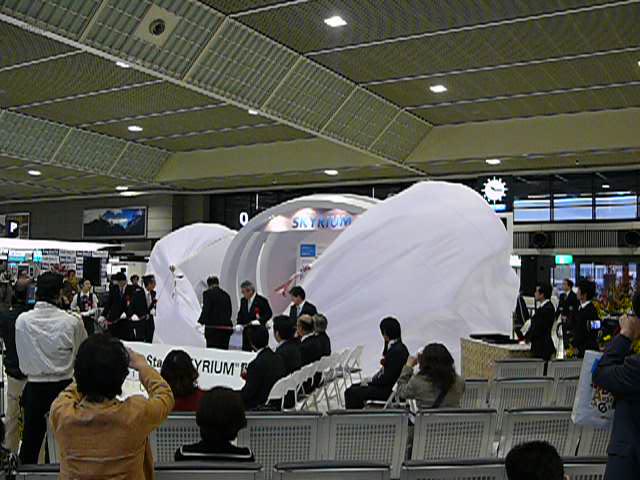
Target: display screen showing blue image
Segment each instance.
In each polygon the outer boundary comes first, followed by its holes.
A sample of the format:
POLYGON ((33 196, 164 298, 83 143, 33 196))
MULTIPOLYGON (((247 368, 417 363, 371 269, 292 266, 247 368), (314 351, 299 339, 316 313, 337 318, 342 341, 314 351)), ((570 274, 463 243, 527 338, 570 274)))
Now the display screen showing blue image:
POLYGON ((99 209, 84 210, 83 219, 83 234, 84 238, 102 239, 135 238, 146 237, 147 211, 146 207, 129 207, 127 208, 99 209))
POLYGON ((301 244, 300 247, 300 257, 303 258, 315 258, 317 255, 317 249, 315 244, 301 244))

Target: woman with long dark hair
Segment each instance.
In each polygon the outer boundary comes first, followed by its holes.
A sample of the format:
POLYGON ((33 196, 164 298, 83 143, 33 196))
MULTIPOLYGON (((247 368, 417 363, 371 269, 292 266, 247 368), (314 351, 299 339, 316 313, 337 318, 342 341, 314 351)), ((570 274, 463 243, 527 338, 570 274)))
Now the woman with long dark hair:
POLYGON ((193 412, 197 411, 201 400, 205 392, 199 389, 197 381, 199 376, 197 369, 194 367, 193 362, 188 353, 182 350, 172 350, 167 355, 162 364, 161 371, 162 376, 170 386, 175 399, 175 404, 174 411, 178 411, 193 412))
POLYGON ((444 408, 459 408, 461 399, 464 392, 464 381, 456 374, 453 357, 444 345, 437 343, 432 343, 427 345, 417 357, 410 356, 398 380, 397 396, 403 400, 416 400, 419 409, 444 408), (418 364, 418 372, 414 374, 414 368, 418 364))

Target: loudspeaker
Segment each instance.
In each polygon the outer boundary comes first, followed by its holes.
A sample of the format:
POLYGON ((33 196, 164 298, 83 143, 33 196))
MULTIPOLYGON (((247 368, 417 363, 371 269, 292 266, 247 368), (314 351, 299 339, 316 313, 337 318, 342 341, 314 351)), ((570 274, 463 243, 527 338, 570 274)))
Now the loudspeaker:
POLYGON ((101 282, 101 258, 84 257, 83 262, 83 279, 87 279, 90 280, 93 286, 98 286, 101 282))
POLYGON ((618 237, 618 246, 627 248, 629 247, 636 248, 640 247, 640 231, 632 230, 626 231, 620 231, 618 237))
POLYGON ((540 249, 544 249, 553 248, 554 246, 553 236, 552 232, 546 232, 540 231, 538 232, 534 232, 529 235, 529 248, 540 249))

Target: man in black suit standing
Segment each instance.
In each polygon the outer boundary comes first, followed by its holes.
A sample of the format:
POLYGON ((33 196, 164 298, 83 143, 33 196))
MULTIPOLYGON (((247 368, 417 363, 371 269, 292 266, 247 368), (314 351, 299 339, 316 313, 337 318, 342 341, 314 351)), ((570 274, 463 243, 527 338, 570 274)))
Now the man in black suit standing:
POLYGON ((275 352, 282 357, 285 369, 285 375, 289 375, 302 367, 302 358, 299 340, 295 338, 295 326, 289 317, 280 314, 273 319, 273 327, 274 337, 278 345, 275 352))
POLYGON ((289 292, 292 303, 289 315, 291 319, 295 322, 300 316, 305 315, 313 316, 317 314, 317 308, 311 303, 306 301, 306 291, 300 286, 294 286, 289 292))
POLYGON ((198 323, 205 326, 205 336, 207 348, 215 348, 224 350, 228 350, 230 338, 233 332, 231 299, 227 292, 220 288, 218 277, 211 277, 207 279, 208 289, 203 292, 203 305, 201 314, 198 323))
POLYGON ((246 371, 242 373, 246 383, 240 392, 247 410, 254 409, 266 403, 269 394, 274 384, 281 378, 285 376, 285 368, 283 362, 282 357, 273 352, 268 346, 269 338, 269 334, 266 327, 260 325, 251 328, 249 332, 252 349, 257 352, 256 358, 247 366, 246 371))
POLYGON ((156 304, 155 291, 156 283, 154 275, 145 275, 143 278, 143 287, 133 290, 133 296, 131 300, 131 312, 132 339, 141 342, 152 343, 155 329, 155 324, 154 320, 156 304))
POLYGON ((134 294, 138 291, 142 290, 142 288, 139 283, 140 279, 139 275, 135 274, 134 274, 130 276, 130 283, 126 285, 125 290, 125 295, 129 297, 129 298, 133 298, 134 294))
POLYGON ((608 450, 608 461, 605 476, 605 480, 637 480, 640 470, 640 355, 632 353, 632 343, 640 338, 640 321, 638 317, 640 310, 640 297, 636 294, 633 300, 634 314, 622 318, 620 322, 621 329, 620 334, 611 342, 597 366, 593 376, 593 382, 613 394, 616 402, 612 434, 608 450))
POLYGON ((577 356, 582 359, 586 350, 599 350, 598 341, 598 332, 600 329, 600 319, 593 302, 596 292, 596 287, 594 282, 585 279, 578 282, 578 296, 580 303, 576 316, 573 335, 572 345, 577 351, 577 356))
POLYGON ((255 287, 251 281, 245 281, 240 285, 242 294, 239 312, 237 316, 237 325, 244 327, 243 330, 243 338, 242 347, 244 351, 251 351, 251 344, 249 336, 249 332, 252 326, 265 325, 267 321, 271 319, 272 315, 272 311, 268 301, 265 297, 257 294, 255 287))
POLYGON ((530 327, 524 336, 527 341, 531 343, 531 350, 534 357, 547 361, 551 359, 556 351, 552 338, 552 331, 555 318, 555 309, 550 300, 552 290, 550 284, 540 284, 536 289, 534 296, 535 300, 540 304, 531 319, 530 327))
POLYGON ((563 328, 563 339, 565 346, 568 346, 568 340, 573 331, 575 323, 575 319, 578 309, 578 298, 576 294, 573 290, 574 284, 570 279, 565 279, 563 282, 563 291, 559 297, 559 301, 558 312, 560 316, 563 328))
POLYGON ((396 383, 409 356, 408 350, 401 340, 401 326, 397 319, 387 316, 380 324, 380 328, 385 344, 381 363, 382 367, 366 385, 362 384, 351 385, 345 392, 345 404, 347 409, 362 409, 368 400, 378 400, 385 401, 389 398, 396 383))
POLYGON ((109 292, 103 310, 103 314, 109 333, 113 336, 123 341, 128 341, 132 339, 132 330, 129 315, 129 306, 132 299, 125 294, 125 289, 127 285, 126 275, 122 272, 118 272, 111 277, 112 283, 109 288, 109 292))

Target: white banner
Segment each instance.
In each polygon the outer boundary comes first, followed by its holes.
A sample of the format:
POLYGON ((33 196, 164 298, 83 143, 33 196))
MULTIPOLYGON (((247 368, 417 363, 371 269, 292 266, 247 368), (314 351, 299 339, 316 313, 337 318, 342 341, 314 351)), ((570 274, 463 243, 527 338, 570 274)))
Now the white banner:
MULTIPOLYGON (((232 350, 227 351, 223 350, 200 348, 188 346, 184 347, 161 344, 153 344, 133 342, 125 342, 126 346, 138 353, 144 355, 150 365, 158 371, 161 371, 162 363, 169 352, 173 350, 183 350, 190 355, 199 374, 198 384, 200 388, 206 390, 218 386, 225 386, 237 390, 241 389, 245 383, 241 376, 241 372, 255 357, 255 353, 232 350)), ((123 388, 123 396, 127 397, 134 394, 145 393, 139 381, 137 372, 131 370, 123 388)))

